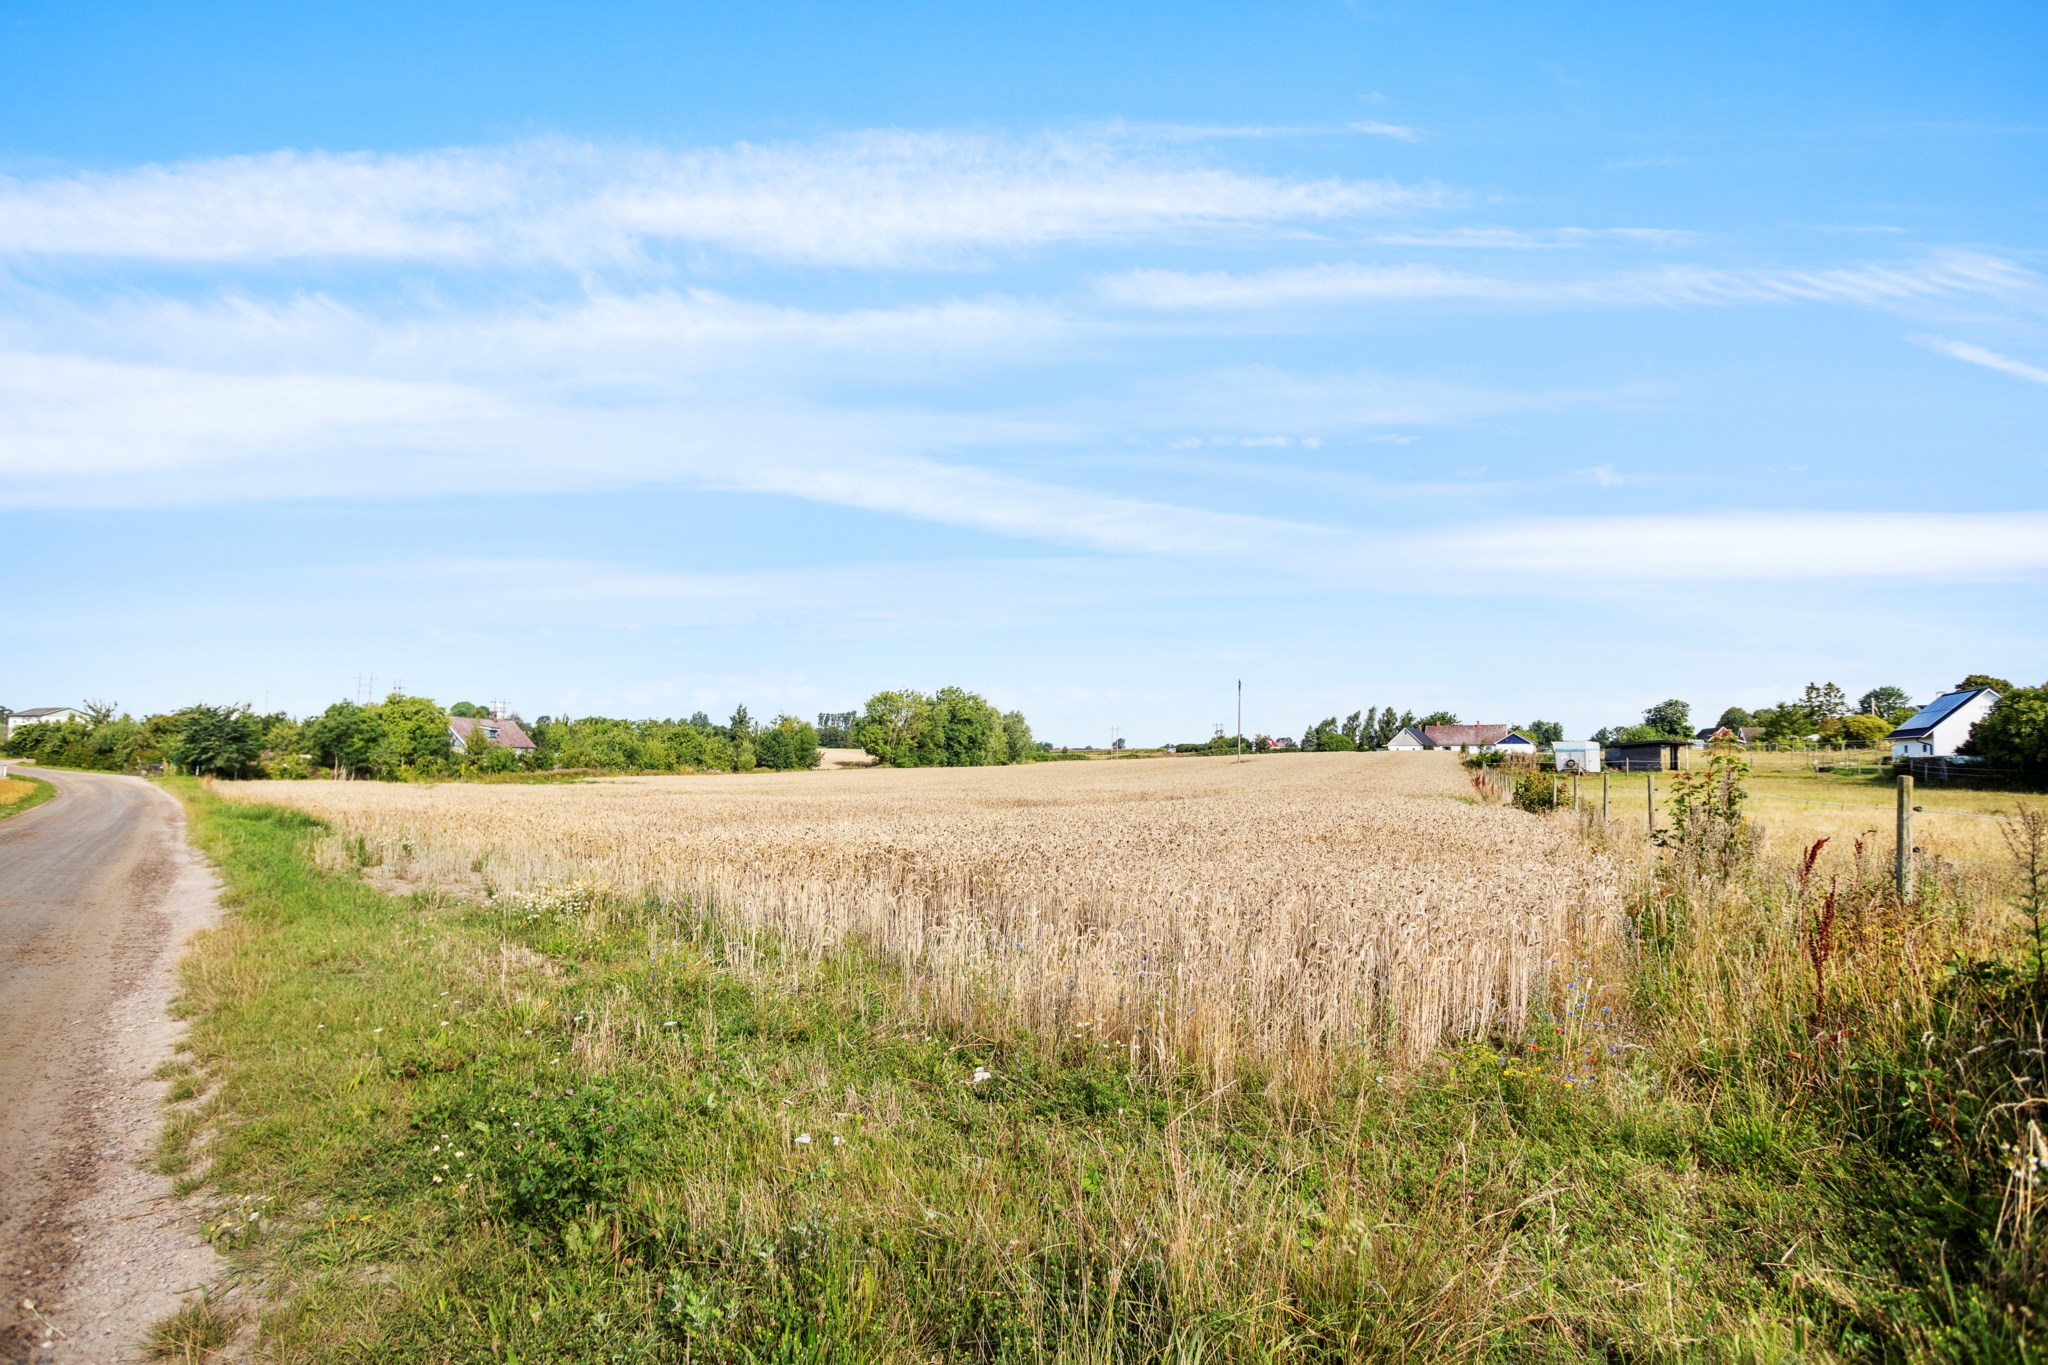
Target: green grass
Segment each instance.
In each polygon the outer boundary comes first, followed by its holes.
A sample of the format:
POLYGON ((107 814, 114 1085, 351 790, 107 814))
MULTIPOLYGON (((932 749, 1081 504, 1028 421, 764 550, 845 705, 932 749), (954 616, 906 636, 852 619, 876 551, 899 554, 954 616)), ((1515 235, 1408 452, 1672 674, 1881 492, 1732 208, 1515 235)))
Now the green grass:
POLYGON ((1923 1078, 1890 1052, 1872 1053, 1871 1094, 1901 1098, 1901 1118, 1778 1054, 1636 1044, 1596 1002, 1653 1007, 1652 984, 1577 980, 1529 1036, 1455 1050, 1408 1074, 1360 1062, 1337 1087, 1302 1093, 1281 1073, 1155 1080, 1081 1028, 1061 1047, 939 1028, 886 963, 852 952, 816 963, 732 950, 715 919, 687 906, 571 900, 521 916, 437 896, 387 897, 308 861, 320 825, 292 811, 222 802, 181 781, 197 843, 220 866, 230 918, 196 947, 183 976, 191 1066, 164 1072, 196 1101, 172 1112, 158 1166, 205 1184, 211 1237, 266 1297, 261 1352, 273 1360, 542 1361, 1622 1359, 1998 1358, 2024 1334, 2003 1300, 1985 1289, 1983 1190, 1942 1165, 1914 1097, 1923 1078))
POLYGON ((57 794, 54 784, 30 775, 17 768, 11 768, 8 778, 0 781, 0 820, 18 815, 51 799, 57 794))

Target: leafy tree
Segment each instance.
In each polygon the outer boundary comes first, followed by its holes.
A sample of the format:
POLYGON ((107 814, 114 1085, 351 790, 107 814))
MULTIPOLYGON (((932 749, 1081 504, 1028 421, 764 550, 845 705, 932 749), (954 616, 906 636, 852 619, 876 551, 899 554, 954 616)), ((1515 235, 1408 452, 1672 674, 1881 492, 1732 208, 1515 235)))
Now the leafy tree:
POLYGON ((1716 728, 1724 728, 1738 732, 1742 729, 1754 726, 1758 723, 1752 713, 1739 706, 1732 706, 1724 710, 1716 723, 1716 728))
POLYGON ((1989 767, 2012 770, 2034 777, 2048 776, 2048 683, 2032 688, 2007 688, 1988 714, 1976 722, 1960 752, 1981 757, 1989 767))
POLYGON ((1376 706, 1367 709, 1359 730, 1359 745, 1361 749, 1376 749, 1384 746, 1378 739, 1380 709, 1376 706))
POLYGON ((372 751, 371 767, 379 776, 432 775, 447 771, 452 739, 446 714, 432 699, 391 693, 377 708, 381 737, 372 751))
POLYGON ((1861 696, 1856 703, 1856 710, 1860 713, 1886 717, 1902 712, 1910 712, 1915 708, 1909 694, 1899 687, 1886 685, 1872 688, 1861 696))
POLYGON ((1032 761, 1041 751, 1040 746, 1034 739, 1030 726, 1021 711, 1013 710, 1003 714, 1002 724, 1006 740, 1009 761, 1013 763, 1032 761))
POLYGON ((1356 749, 1364 746, 1365 738, 1363 731, 1363 719, 1361 711, 1355 711, 1347 717, 1341 728, 1341 733, 1350 743, 1352 748, 1356 749))
POLYGON ((319 716, 305 725, 307 747, 318 765, 338 775, 355 775, 369 770, 372 752, 382 737, 382 727, 375 708, 361 706, 352 701, 341 701, 330 706, 319 716))
POLYGON ((818 731, 814 726, 797 718, 784 715, 778 717, 772 726, 765 728, 754 741, 754 751, 759 766, 778 771, 811 769, 819 763, 821 754, 818 731))
POLYGON ((237 776, 255 769, 262 752, 262 734, 247 705, 235 707, 201 705, 190 708, 171 751, 172 761, 198 775, 237 776))
POLYGON ((895 766, 918 766, 923 736, 931 721, 932 700, 915 690, 880 691, 869 698, 851 736, 856 744, 883 764, 895 766))
POLYGON ((1840 717, 1849 711, 1848 701, 1843 690, 1833 682, 1822 685, 1809 682, 1805 688, 1801 704, 1814 725, 1840 717))
POLYGON ((1972 673, 1963 678, 1953 690, 1960 691, 1978 688, 1989 688, 2003 694, 2017 690, 2009 680, 1988 675, 1972 673))
POLYGON ((707 713, 700 709, 692 714, 687 723, 689 727, 700 730, 710 731, 716 728, 707 713))
POLYGON ((1673 697, 1644 710, 1642 725, 1652 732, 1648 738, 1690 738, 1693 732, 1689 704, 1673 697))
POLYGON ((476 704, 465 701, 459 701, 450 707, 447 714, 452 718, 480 718, 486 716, 487 712, 476 704))
POLYGON ((1857 747, 1882 747, 1895 724, 1888 716, 1866 712, 1856 712, 1830 722, 1833 732, 1829 737, 1857 747))
POLYGON ((1425 715, 1420 720, 1411 723, 1423 727, 1438 725, 1455 725, 1460 723, 1457 716, 1453 713, 1443 710, 1438 710, 1425 715))
POLYGON ((1594 742, 1604 745, 1613 742, 1615 738, 1615 732, 1609 727, 1603 726, 1593 732, 1589 738, 1594 742))
POLYGON ((736 707, 726 727, 727 736, 736 745, 751 739, 756 731, 746 707, 742 704, 736 707))
POLYGON ((1536 720, 1520 731, 1540 745, 1557 743, 1565 737, 1565 730, 1560 722, 1536 720))

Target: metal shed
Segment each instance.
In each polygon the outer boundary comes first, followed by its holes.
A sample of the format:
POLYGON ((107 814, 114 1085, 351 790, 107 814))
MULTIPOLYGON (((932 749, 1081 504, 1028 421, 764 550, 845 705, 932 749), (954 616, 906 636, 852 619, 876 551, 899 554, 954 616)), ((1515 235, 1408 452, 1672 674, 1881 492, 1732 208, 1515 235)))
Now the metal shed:
POLYGON ((1687 740, 1653 740, 1612 743, 1606 746, 1604 757, 1607 766, 1613 770, 1630 772, 1678 770, 1682 767, 1681 751, 1690 746, 1687 740))
POLYGON ((1582 741, 1557 741, 1551 747, 1556 769, 1560 772, 1594 773, 1602 770, 1602 746, 1596 741, 1586 740, 1582 741))

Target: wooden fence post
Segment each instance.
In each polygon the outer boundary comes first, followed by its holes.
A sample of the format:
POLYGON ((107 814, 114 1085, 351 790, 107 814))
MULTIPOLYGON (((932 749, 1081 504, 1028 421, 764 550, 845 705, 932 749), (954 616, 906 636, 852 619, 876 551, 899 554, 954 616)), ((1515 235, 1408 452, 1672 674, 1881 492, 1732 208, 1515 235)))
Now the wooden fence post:
POLYGON ((1910 774, 1901 774, 1897 780, 1897 812, 1895 870, 1897 892, 1902 902, 1910 899, 1913 871, 1912 850, 1912 822, 1914 779, 1910 774))
POLYGON ((1646 802, 1649 833, 1654 834, 1656 830, 1655 791, 1654 785, 1655 772, 1646 772, 1646 802))
POLYGON ((1603 760, 1602 775, 1602 789, 1601 820, 1604 829, 1608 819, 1609 811, 1610 773, 1603 760))

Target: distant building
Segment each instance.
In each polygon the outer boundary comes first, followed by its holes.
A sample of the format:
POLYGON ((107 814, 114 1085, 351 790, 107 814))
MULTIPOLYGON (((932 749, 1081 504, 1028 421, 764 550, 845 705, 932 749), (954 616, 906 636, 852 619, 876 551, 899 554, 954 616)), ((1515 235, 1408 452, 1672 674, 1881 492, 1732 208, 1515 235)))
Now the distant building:
POLYGON ((1602 771, 1602 747, 1598 741, 1586 740, 1582 741, 1559 741, 1552 745, 1552 752, 1555 765, 1560 772, 1569 771, 1590 773, 1602 771))
POLYGON ((1463 752, 1492 752, 1497 750, 1535 754, 1537 747, 1533 741, 1504 724, 1466 724, 1462 725, 1438 725, 1422 727, 1421 734, 1428 748, 1457 750, 1463 752))
POLYGON ((45 723, 61 723, 75 719, 83 721, 89 719, 87 713, 79 709, 67 707, 41 707, 9 712, 0 712, 0 733, 11 734, 13 729, 29 725, 45 723))
POLYGON ((451 748, 457 752, 465 752, 474 736, 480 735, 487 744, 523 752, 534 752, 538 747, 516 722, 505 717, 501 707, 495 707, 488 717, 450 717, 451 748))
POLYGON ((1534 741, 1505 725, 1468 725, 1405 726, 1388 744, 1387 749, 1395 751, 1447 750, 1466 752, 1495 752, 1535 754, 1541 749, 1534 741))
POLYGON ((1991 688, 1974 688, 1944 694, 1936 697, 1888 735, 1894 759, 1953 756, 1968 736, 1975 723, 1990 711, 2001 695, 1991 688))
POLYGON ((1690 747, 1691 741, 1682 738, 1608 743, 1604 748, 1603 761, 1608 768, 1625 772, 1678 770, 1682 765, 1681 752, 1690 747))

